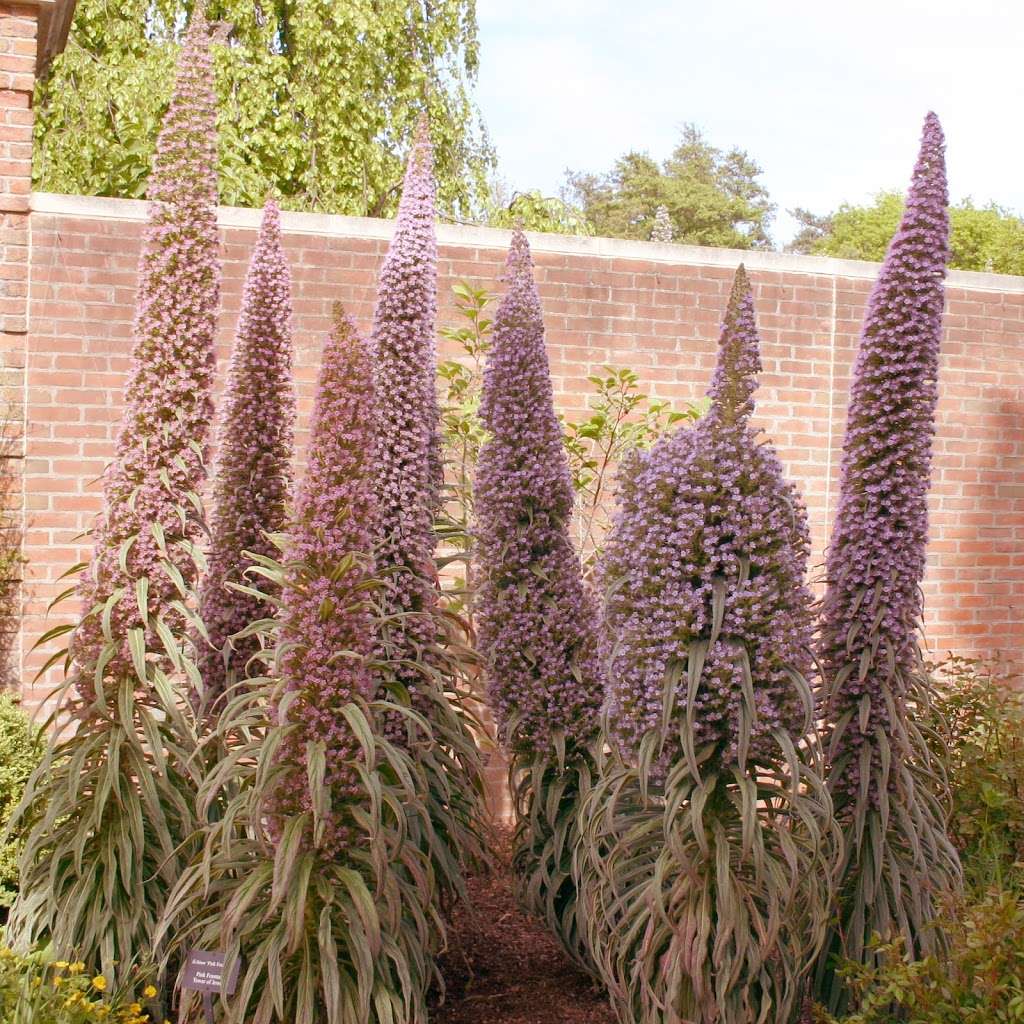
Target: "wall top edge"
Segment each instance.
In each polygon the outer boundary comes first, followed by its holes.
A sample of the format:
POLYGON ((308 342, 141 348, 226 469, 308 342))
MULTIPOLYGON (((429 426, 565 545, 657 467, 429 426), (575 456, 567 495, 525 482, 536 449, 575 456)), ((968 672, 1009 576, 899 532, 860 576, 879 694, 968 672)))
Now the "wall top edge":
MULTIPOLYGON (((533 252, 645 261, 674 265, 734 268, 742 261, 752 271, 790 272, 855 280, 875 280, 880 263, 796 254, 660 243, 587 236, 571 236, 528 232, 533 252)), ((139 200, 34 192, 29 203, 33 214, 135 222, 145 221, 147 201, 139 200)), ((289 233, 380 240, 390 240, 394 225, 393 220, 326 214, 282 211, 282 229, 289 233)), ((439 223, 437 230, 439 244, 456 247, 506 249, 511 237, 511 230, 477 226, 439 223)), ((947 286, 982 292, 1024 293, 1024 276, 954 270, 947 275, 947 286)), ((261 217, 260 209, 220 206, 217 219, 221 227, 258 229, 261 217)))

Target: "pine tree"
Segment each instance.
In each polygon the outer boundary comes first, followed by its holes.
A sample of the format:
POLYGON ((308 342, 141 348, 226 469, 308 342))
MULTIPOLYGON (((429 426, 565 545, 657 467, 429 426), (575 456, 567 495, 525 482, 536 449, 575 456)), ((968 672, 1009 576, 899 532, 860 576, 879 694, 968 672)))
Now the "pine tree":
POLYGON ((651 241, 665 243, 670 243, 673 239, 673 228, 668 209, 664 204, 660 204, 657 208, 655 213, 654 224, 651 234, 651 241))

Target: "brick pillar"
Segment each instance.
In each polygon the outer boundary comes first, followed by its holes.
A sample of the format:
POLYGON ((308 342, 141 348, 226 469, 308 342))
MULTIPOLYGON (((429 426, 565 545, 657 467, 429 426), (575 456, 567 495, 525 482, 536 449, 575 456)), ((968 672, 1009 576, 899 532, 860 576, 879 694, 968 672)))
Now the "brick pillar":
POLYGON ((0 3, 0 331, 4 336, 4 353, 8 351, 8 336, 25 335, 27 328, 29 222, 29 200, 31 189, 32 136, 33 117, 31 103, 35 80, 38 6, 0 3))
MULTIPOLYGON (((23 522, 21 470, 24 429, 23 391, 25 376, 28 321, 29 254, 30 242, 29 211, 31 180, 33 114, 32 103, 37 57, 37 36, 40 10, 49 14, 51 5, 45 0, 19 4, 0 2, 0 418, 0 553, 6 566, 0 581, 0 599, 5 605, 10 599, 10 556, 20 551, 23 522)), ((19 637, 12 635, 10 617, 0 614, 0 685, 19 678, 21 655, 19 637)))

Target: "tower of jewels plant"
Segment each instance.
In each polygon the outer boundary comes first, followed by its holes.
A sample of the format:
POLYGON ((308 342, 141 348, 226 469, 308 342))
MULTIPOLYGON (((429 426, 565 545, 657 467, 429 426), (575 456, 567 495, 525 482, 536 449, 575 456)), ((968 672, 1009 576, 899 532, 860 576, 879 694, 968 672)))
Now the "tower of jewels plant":
POLYGON ((472 651, 458 618, 443 606, 436 559, 437 539, 435 524, 443 499, 440 409, 437 392, 436 314, 437 310, 437 255, 432 151, 425 118, 420 121, 408 163, 395 230, 381 269, 372 335, 379 424, 374 470, 381 520, 377 565, 384 587, 385 615, 378 634, 378 691, 412 707, 423 719, 395 718, 384 725, 389 738, 413 751, 430 781, 430 809, 436 830, 447 842, 448 855, 437 866, 444 892, 460 891, 463 864, 484 855, 480 840, 483 785, 470 708, 467 673, 472 663, 472 651))
POLYGON ((813 603, 804 579, 810 541, 803 504, 770 445, 759 441, 750 419, 760 361, 751 290, 742 266, 736 275, 723 325, 709 413, 691 430, 679 430, 631 457, 623 472, 619 506, 599 569, 606 597, 603 641, 606 677, 605 734, 612 750, 582 806, 577 865, 581 909, 591 950, 622 1020, 651 1024, 751 1024, 764 1019, 787 1021, 798 1005, 827 924, 832 873, 831 811, 813 730, 813 697, 808 681, 813 603))
POLYGON ((104 479, 104 511, 96 529, 94 559, 77 587, 83 610, 67 651, 55 654, 49 663, 64 661, 66 678, 52 725, 70 715, 75 730, 51 729, 47 755, 30 782, 19 815, 29 835, 20 864, 22 894, 11 916, 10 934, 21 943, 50 940, 59 955, 79 957, 111 976, 125 974, 140 952, 152 948, 152 935, 168 889, 178 876, 194 824, 193 725, 187 693, 198 677, 187 640, 201 558, 196 546, 202 531, 201 489, 208 428, 213 410, 214 343, 220 274, 217 251, 214 102, 208 28, 201 6, 197 6, 183 42, 172 100, 161 127, 148 191, 149 215, 143 241, 130 370, 115 458, 104 479))
POLYGON ((225 1020, 236 1024, 259 1020, 271 1024, 426 1024, 425 998, 443 931, 435 912, 434 853, 421 771, 410 754, 381 735, 382 720, 401 721, 410 711, 374 700, 373 658, 381 583, 373 573, 380 518, 373 474, 376 413, 371 353, 349 319, 339 312, 323 352, 305 474, 280 560, 258 556, 276 617, 252 624, 251 631, 264 633, 268 674, 250 679, 217 717, 216 732, 226 755, 202 783, 199 804, 201 814, 223 799, 225 812, 207 828, 204 848, 173 891, 163 927, 177 934, 176 947, 222 949, 230 961, 243 960, 236 993, 222 1003, 225 1020))
POLYGON ((827 560, 827 588, 822 609, 818 647, 824 678, 826 716, 829 726, 829 786, 847 842, 841 882, 839 923, 833 931, 819 975, 819 996, 833 1009, 845 1002, 842 985, 831 969, 836 954, 871 965, 875 957, 868 944, 873 934, 903 941, 909 955, 924 955, 941 949, 942 933, 931 926, 938 899, 959 887, 960 864, 946 832, 944 768, 925 730, 931 687, 917 639, 928 530, 927 508, 949 229, 943 133, 936 115, 928 114, 903 217, 870 298, 853 373, 841 473, 840 499, 827 560))
POLYGON ((574 496, 560 425, 554 409, 541 308, 526 236, 515 230, 506 266, 507 291, 496 313, 484 377, 480 415, 489 437, 480 451, 475 486, 478 572, 479 646, 484 659, 489 698, 496 715, 502 741, 509 751, 518 822, 515 840, 514 866, 526 905, 545 918, 572 956, 589 967, 577 923, 575 886, 570 873, 581 790, 589 785, 602 691, 598 651, 596 603, 584 584, 579 558, 570 538, 574 496))
POLYGON ((295 405, 292 382, 291 275, 281 238, 280 213, 276 202, 268 199, 243 291, 242 305, 223 396, 211 506, 208 566, 200 587, 200 615, 209 636, 195 638, 204 698, 209 705, 237 680, 244 677, 247 663, 257 650, 256 637, 230 640, 266 612, 260 598, 229 584, 241 584, 250 554, 272 556, 276 551, 270 537, 283 529, 291 484, 290 466, 295 405))

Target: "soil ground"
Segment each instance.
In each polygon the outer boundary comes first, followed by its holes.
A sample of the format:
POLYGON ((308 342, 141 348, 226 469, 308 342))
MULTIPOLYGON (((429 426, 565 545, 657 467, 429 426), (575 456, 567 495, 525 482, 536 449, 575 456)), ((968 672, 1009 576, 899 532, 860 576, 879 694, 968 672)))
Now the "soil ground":
POLYGON ((431 1013, 431 1024, 615 1024, 604 993, 568 960, 543 923, 522 911, 515 898, 512 877, 508 867, 508 843, 498 844, 493 873, 468 880, 469 899, 456 910, 449 926, 449 948, 441 963, 447 989, 444 1003, 431 1013))

